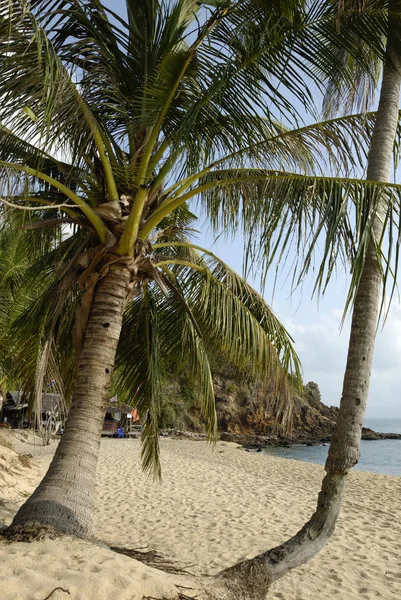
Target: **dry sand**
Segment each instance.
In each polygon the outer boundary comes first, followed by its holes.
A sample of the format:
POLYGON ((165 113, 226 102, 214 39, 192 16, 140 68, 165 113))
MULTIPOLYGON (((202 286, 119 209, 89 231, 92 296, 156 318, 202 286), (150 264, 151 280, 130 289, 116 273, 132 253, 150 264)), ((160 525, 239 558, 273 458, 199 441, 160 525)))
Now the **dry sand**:
MULTIPOLYGON (((205 442, 180 441, 161 439, 163 483, 155 483, 140 471, 140 443, 135 440, 102 440, 98 471, 97 528, 98 539, 107 544, 139 549, 150 548, 196 574, 214 574, 226 566, 278 544, 296 532, 313 511, 323 472, 320 466, 258 454, 247 453, 233 444, 219 442, 213 451, 205 442)), ((306 566, 296 570, 272 586, 269 596, 272 600, 372 600, 378 598, 389 600, 401 598, 401 478, 397 477, 356 472, 351 474, 343 510, 336 532, 325 549, 306 566)), ((167 575, 103 547, 72 539, 27 544, 0 544, 0 600, 42 600, 57 586, 70 590, 70 595, 60 590, 55 591, 50 600, 139 600, 143 597, 176 598, 179 590, 175 584, 187 583, 175 575, 167 575)), ((12 498, 8 497, 0 478, 0 519, 9 524, 13 513, 48 465, 53 448, 42 448, 19 439, 18 451, 35 455, 31 469, 15 462, 12 498)), ((11 451, 0 446, 0 461, 17 460, 11 451)))

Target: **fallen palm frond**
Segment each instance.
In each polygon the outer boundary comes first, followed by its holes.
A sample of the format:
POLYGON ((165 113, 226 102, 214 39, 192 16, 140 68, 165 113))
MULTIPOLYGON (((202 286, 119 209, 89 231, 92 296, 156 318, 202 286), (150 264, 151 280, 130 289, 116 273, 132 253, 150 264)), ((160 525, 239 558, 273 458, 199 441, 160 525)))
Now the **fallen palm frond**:
MULTIPOLYGON (((163 571, 170 574, 183 575, 193 575, 189 571, 167 559, 154 550, 144 550, 115 546, 110 546, 110 549, 115 552, 131 558, 145 564, 150 567, 163 571)), ((182 565, 186 567, 193 565, 182 565)))

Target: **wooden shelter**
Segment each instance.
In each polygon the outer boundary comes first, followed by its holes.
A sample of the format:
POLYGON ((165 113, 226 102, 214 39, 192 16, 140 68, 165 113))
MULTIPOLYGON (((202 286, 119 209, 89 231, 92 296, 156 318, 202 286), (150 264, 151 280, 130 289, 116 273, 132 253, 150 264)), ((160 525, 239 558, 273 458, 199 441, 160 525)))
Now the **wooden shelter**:
POLYGON ((66 409, 63 397, 59 394, 47 393, 43 393, 41 400, 40 414, 36 415, 36 410, 35 406, 29 411, 29 395, 21 390, 7 392, 5 401, 2 407, 1 417, 1 421, 14 428, 34 427, 37 428, 48 427, 49 423, 64 422, 66 415, 66 409))
MULTIPOLYGON (((102 432, 102 437, 117 437, 117 429, 121 426, 124 430, 125 435, 130 436, 133 432, 133 414, 136 410, 132 408, 133 407, 123 403, 119 404, 116 400, 111 399, 107 408, 102 432)), ((138 431, 137 426, 134 426, 137 432, 138 431)))

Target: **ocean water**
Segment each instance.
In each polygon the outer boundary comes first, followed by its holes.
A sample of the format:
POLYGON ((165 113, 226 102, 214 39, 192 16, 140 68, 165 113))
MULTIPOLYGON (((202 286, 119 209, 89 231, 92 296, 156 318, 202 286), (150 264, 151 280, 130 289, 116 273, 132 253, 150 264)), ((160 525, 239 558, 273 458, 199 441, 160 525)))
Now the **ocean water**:
MULTIPOLYGON (((366 441, 362 440, 361 445, 361 456, 359 462, 354 469, 384 474, 401 476, 401 440, 384 440, 366 441)), ((321 464, 324 464, 328 451, 328 446, 309 446, 295 445, 288 448, 278 448, 268 447, 262 451, 269 454, 286 458, 321 464)), ((379 432, 401 433, 401 419, 366 419, 364 426, 379 432)))

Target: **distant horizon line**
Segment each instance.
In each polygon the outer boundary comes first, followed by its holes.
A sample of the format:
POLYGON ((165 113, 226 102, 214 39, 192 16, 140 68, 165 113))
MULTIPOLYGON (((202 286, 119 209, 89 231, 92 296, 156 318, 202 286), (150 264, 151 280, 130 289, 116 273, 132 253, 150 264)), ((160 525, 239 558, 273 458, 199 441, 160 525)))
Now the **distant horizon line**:
POLYGON ((377 420, 384 419, 382 420, 395 419, 401 419, 401 414, 400 412, 396 412, 398 413, 393 414, 386 416, 381 415, 379 416, 365 415, 365 420, 373 419, 377 420))

